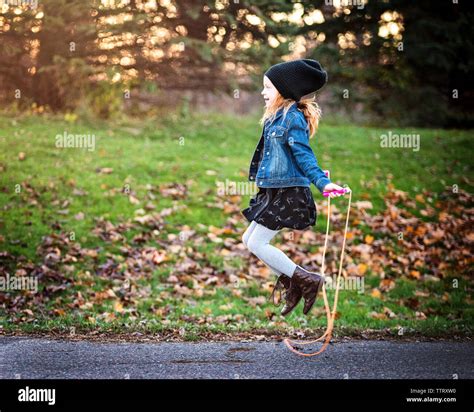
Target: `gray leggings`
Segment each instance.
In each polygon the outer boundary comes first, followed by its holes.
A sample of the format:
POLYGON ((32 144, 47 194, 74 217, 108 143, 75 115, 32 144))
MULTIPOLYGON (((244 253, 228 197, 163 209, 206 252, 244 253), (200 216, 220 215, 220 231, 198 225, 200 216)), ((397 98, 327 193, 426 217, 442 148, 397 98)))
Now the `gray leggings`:
POLYGON ((254 221, 252 221, 242 237, 243 244, 279 277, 283 273, 291 278, 297 265, 290 259, 279 249, 269 244, 271 240, 280 230, 272 230, 254 221))

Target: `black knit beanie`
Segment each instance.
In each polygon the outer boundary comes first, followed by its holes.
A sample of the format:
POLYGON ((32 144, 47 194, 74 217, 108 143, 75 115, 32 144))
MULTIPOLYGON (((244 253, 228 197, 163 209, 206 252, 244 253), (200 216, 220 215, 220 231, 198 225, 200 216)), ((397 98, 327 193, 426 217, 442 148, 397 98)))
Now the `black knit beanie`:
POLYGON ((298 102, 303 96, 321 89, 327 81, 327 72, 323 69, 318 61, 310 59, 300 59, 281 63, 271 66, 265 73, 275 87, 284 98, 290 98, 298 102))

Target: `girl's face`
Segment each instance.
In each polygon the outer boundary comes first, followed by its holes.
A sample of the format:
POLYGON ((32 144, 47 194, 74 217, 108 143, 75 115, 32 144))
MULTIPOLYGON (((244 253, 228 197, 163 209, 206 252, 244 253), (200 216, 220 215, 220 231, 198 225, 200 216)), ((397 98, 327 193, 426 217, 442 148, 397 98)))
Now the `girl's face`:
POLYGON ((264 76, 263 87, 263 89, 261 93, 265 101, 265 105, 268 109, 276 97, 278 93, 278 91, 267 76, 264 76))

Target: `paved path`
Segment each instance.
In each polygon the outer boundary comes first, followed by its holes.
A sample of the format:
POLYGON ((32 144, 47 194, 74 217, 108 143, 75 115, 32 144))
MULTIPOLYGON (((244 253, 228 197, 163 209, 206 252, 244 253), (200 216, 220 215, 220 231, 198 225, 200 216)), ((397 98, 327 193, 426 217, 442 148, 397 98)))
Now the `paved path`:
POLYGON ((460 378, 474 379, 474 345, 469 342, 404 342, 382 341, 356 341, 332 343, 323 354, 313 358, 300 358, 288 351, 281 342, 253 342, 185 343, 110 343, 80 342, 21 337, 0 337, 0 378, 20 378, 25 379, 48 378, 131 378, 223 378, 238 379, 261 378, 282 378, 383 379, 392 378, 453 379, 453 374, 460 378))

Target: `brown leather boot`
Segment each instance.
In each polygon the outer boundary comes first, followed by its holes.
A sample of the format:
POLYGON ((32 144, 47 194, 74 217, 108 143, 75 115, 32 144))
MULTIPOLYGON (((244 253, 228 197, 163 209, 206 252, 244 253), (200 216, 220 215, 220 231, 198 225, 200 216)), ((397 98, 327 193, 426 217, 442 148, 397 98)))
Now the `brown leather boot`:
POLYGON ((280 275, 277 279, 270 296, 269 299, 275 306, 279 306, 281 303, 281 297, 282 295, 281 290, 283 289, 285 295, 286 291, 290 288, 290 279, 288 276, 284 275, 280 275), (275 300, 275 294, 276 290, 280 292, 280 298, 277 300, 275 300))
POLYGON ((291 279, 291 284, 293 284, 301 290, 305 301, 303 311, 305 315, 309 312, 313 305, 317 297, 317 296, 323 285, 324 281, 323 277, 320 274, 308 271, 300 266, 297 266, 291 279))
POLYGON ((285 275, 280 275, 277 280, 275 284, 274 288, 270 296, 270 299, 276 307, 281 303, 281 289, 284 289, 283 296, 284 301, 285 299, 285 304, 281 312, 282 315, 285 316, 291 312, 298 304, 302 297, 302 291, 291 282, 291 278, 285 275), (275 301, 275 293, 278 289, 280 292, 280 297, 279 302, 275 301))
POLYGON ((285 316, 291 312, 297 305, 303 296, 303 292, 301 289, 291 277, 290 280, 290 286, 286 292, 284 296, 286 301, 284 306, 281 311, 281 316, 285 316))

